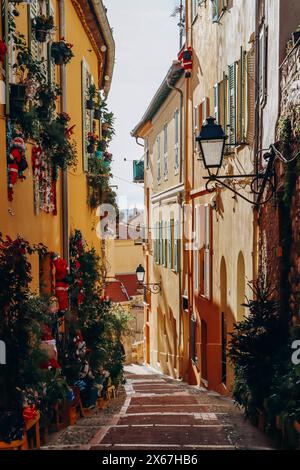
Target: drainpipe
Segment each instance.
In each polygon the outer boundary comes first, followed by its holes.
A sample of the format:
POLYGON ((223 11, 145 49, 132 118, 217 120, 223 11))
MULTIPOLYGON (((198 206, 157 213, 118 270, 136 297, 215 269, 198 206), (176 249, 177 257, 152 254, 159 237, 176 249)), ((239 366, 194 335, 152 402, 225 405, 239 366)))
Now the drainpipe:
MULTIPOLYGON (((255 173, 258 173, 259 167, 259 156, 258 151, 260 147, 260 140, 259 121, 260 117, 259 108, 259 85, 258 81, 259 59, 259 46, 258 48, 259 40, 259 8, 260 0, 256 0, 255 5, 256 10, 255 13, 255 41, 254 45, 255 49, 255 108, 254 131, 254 169, 255 173)), ((253 277, 252 275, 254 283, 257 278, 258 269, 259 269, 258 262, 259 264, 258 253, 259 249, 258 245, 259 227, 259 208, 254 208, 253 217, 253 277)))
MULTIPOLYGON (((180 160, 179 165, 180 163, 179 171, 180 183, 182 183, 183 169, 183 163, 185 160, 184 156, 183 135, 183 113, 184 99, 184 95, 182 90, 170 84, 169 78, 168 76, 167 81, 168 87, 173 90, 180 94, 180 160)), ((179 333, 178 336, 178 353, 180 358, 182 328, 182 279, 183 273, 181 269, 181 253, 178 257, 178 265, 179 281, 178 304, 179 333)), ((180 206, 180 215, 179 222, 183 221, 182 212, 182 197, 180 193, 178 197, 178 202, 180 206)))
MULTIPOLYGON (((69 265, 69 223, 68 216, 69 218, 68 209, 68 180, 67 169, 62 171, 62 227, 63 249, 63 256, 67 261, 69 265)), ((67 97, 66 90, 67 92, 66 81, 66 66, 62 65, 60 68, 60 83, 62 92, 61 99, 61 112, 67 112, 67 97)), ((64 0, 58 0, 59 14, 59 25, 60 37, 66 37, 65 1, 64 0)))

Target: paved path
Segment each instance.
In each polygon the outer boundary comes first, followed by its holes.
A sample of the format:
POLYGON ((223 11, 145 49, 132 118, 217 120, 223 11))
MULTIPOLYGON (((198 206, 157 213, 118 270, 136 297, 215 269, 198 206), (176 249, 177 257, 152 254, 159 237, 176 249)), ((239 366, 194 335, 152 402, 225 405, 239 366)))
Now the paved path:
POLYGON ((271 449, 272 447, 268 439, 258 430, 245 421, 241 413, 233 404, 231 400, 158 374, 142 366, 133 366, 128 368, 126 373, 127 381, 125 386, 126 398, 123 407, 110 421, 97 432, 88 444, 81 447, 85 449, 102 450, 135 450, 139 449, 152 450, 163 450, 196 449, 202 450, 249 449, 271 449))

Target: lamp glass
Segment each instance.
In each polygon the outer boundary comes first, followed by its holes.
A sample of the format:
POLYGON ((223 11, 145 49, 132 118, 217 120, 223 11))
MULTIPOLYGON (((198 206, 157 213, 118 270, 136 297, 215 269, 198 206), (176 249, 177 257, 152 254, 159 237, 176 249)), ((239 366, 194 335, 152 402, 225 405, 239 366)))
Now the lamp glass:
POLYGON ((224 145, 224 139, 219 139, 217 140, 202 140, 200 144, 205 166, 207 168, 220 168, 222 164, 224 145))
POLYGON ((143 283, 144 282, 145 272, 143 268, 141 267, 142 268, 137 268, 136 273, 137 279, 139 283, 143 283))

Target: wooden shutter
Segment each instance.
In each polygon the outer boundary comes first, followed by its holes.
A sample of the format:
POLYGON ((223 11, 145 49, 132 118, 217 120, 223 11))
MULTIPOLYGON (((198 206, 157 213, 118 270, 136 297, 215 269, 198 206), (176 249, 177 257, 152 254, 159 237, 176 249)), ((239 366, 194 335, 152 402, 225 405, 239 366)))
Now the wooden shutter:
POLYGON ((160 136, 158 136, 157 139, 157 181, 159 182, 161 178, 161 170, 160 153, 160 136))
POLYGON ((246 76, 246 54, 241 47, 241 55, 239 63, 239 70, 238 93, 239 102, 238 111, 238 134, 237 138, 238 142, 245 142, 245 96, 246 88, 245 84, 246 76))
POLYGON ((166 123, 164 126, 164 177, 167 178, 168 172, 168 127, 166 123))
POLYGON ((228 113, 229 135, 229 144, 234 145, 236 142, 236 85, 236 62, 228 67, 228 113))
POLYGON ((210 286, 211 266, 211 249, 210 245, 211 233, 211 208, 210 204, 205 204, 205 234, 204 257, 204 294, 206 298, 210 299, 210 286))
POLYGON ((176 173, 179 167, 179 110, 176 110, 174 114, 174 160, 174 167, 175 173, 176 173))
POLYGON ((207 117, 209 117, 210 111, 210 106, 209 99, 208 97, 204 97, 202 101, 199 108, 199 122, 200 122, 199 126, 205 125, 207 117))
POLYGON ((255 51, 253 46, 246 56, 246 72, 247 78, 246 82, 247 92, 247 107, 246 112, 247 116, 246 133, 246 140, 249 145, 253 145, 254 139, 254 134, 255 112, 255 51))

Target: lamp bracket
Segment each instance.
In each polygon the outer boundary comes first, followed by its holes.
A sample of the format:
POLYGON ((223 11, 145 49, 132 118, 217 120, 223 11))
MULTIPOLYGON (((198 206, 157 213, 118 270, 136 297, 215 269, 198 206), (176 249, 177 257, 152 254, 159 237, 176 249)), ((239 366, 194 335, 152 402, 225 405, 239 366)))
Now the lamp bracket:
POLYGON ((160 282, 158 283, 154 283, 142 284, 143 288, 148 291, 152 293, 153 294, 157 294, 161 292, 161 284, 160 282))
POLYGON ((209 174, 210 175, 202 178, 207 180, 206 185, 206 190, 209 192, 213 192, 215 189, 215 184, 212 188, 211 184, 216 182, 220 184, 231 191, 236 195, 240 197, 246 201, 256 206, 262 205, 268 202, 273 196, 276 191, 276 182, 274 170, 275 153, 272 150, 268 159, 268 162, 265 173, 259 173, 259 172, 252 174, 227 175, 209 174), (250 185, 252 193, 257 196, 254 200, 248 198, 239 192, 234 188, 226 183, 224 180, 233 179, 238 179, 241 178, 253 178, 250 185), (268 185, 270 190, 270 191, 266 198, 262 200, 265 190, 268 185))

